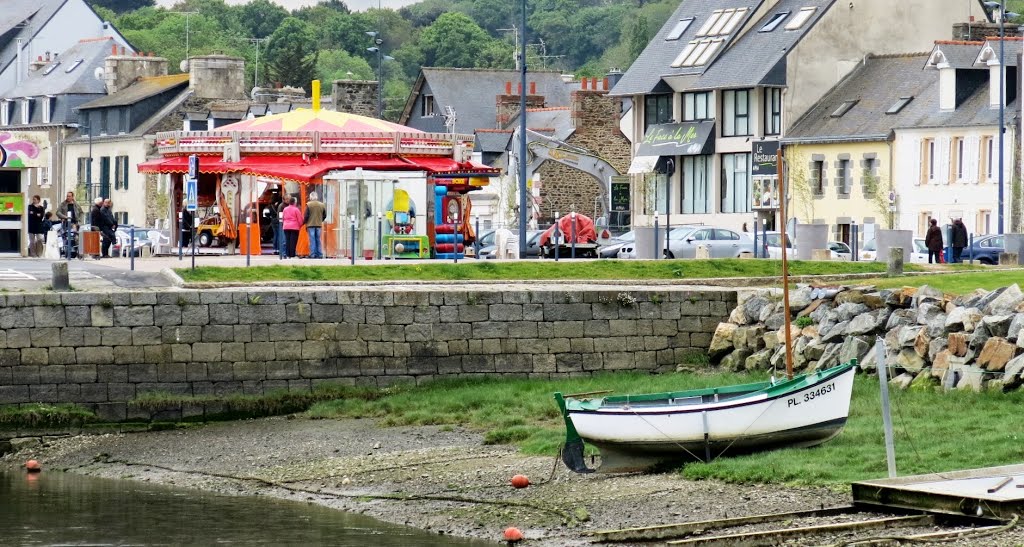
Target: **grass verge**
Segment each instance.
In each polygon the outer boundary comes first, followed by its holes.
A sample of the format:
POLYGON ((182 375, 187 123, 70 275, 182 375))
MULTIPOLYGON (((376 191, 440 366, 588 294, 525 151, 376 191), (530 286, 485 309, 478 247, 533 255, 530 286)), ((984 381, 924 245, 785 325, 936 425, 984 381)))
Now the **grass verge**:
MULTIPOLYGON (((763 380, 763 375, 677 373, 654 376, 635 372, 555 381, 527 380, 447 381, 416 387, 400 387, 374 400, 354 398, 317 403, 306 413, 313 418, 354 417, 375 417, 385 425, 461 425, 484 432, 486 444, 514 444, 527 454, 555 456, 564 438, 563 426, 551 394, 556 390, 567 393, 611 389, 618 393, 635 393, 704 387, 763 380)), ((1024 458, 1024 414, 1018 411, 1024 400, 1024 393, 992 393, 940 392, 928 390, 892 393, 898 468, 901 475, 1018 463, 1024 458)), ((809 449, 789 449, 686 465, 679 471, 688 478, 721 480, 738 483, 769 483, 836 486, 853 481, 885 476, 886 470, 878 381, 876 376, 857 377, 850 418, 843 434, 825 445, 809 449)))
POLYGON ((11 429, 34 428, 56 428, 72 426, 77 427, 96 421, 97 417, 92 411, 74 404, 32 404, 19 407, 7 407, 0 409, 0 428, 11 429))
MULTIPOLYGON (((781 275, 781 260, 717 259, 713 260, 604 260, 564 262, 542 260, 508 262, 502 261, 467 261, 457 264, 442 262, 426 264, 398 264, 347 266, 270 266, 254 268, 230 267, 200 267, 195 270, 181 269, 175 271, 187 282, 319 281, 400 281, 405 280, 428 281, 477 280, 556 280, 579 279, 595 280, 652 279, 687 279, 733 277, 768 277, 781 275)), ((790 275, 810 275, 884 273, 886 264, 874 262, 839 262, 791 261, 790 275)), ((907 265, 908 271, 916 271, 913 266, 907 265)))
POLYGON ((966 294, 978 288, 989 290, 1010 285, 1015 283, 1024 286, 1024 270, 1014 269, 1010 270, 966 271, 961 273, 938 275, 927 275, 904 277, 884 278, 865 280, 865 283, 873 284, 881 288, 896 288, 904 286, 920 286, 926 284, 952 294, 966 294))

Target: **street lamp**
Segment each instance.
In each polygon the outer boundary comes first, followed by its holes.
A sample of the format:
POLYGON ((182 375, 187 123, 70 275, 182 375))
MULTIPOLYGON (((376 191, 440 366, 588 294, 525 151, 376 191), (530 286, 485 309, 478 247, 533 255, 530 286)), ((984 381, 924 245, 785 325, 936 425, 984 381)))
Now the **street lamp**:
POLYGON ((383 40, 379 37, 379 33, 375 31, 366 31, 365 33, 373 39, 375 46, 367 48, 367 51, 376 54, 378 59, 378 64, 377 68, 378 76, 377 103, 377 118, 383 119, 383 100, 382 96, 383 82, 383 62, 394 59, 395 58, 383 54, 382 47, 383 40))
POLYGON ((1005 0, 984 2, 985 6, 999 15, 1000 38, 999 57, 999 110, 998 145, 999 149, 998 162, 998 196, 997 231, 1001 236, 1004 232, 1004 148, 1005 128, 1004 124, 1005 96, 1005 19, 1009 17, 1014 18, 1020 14, 1006 11, 1005 0))
POLYGON ((67 127, 75 129, 81 129, 87 131, 88 141, 88 161, 86 165, 86 193, 87 201, 91 201, 93 199, 92 192, 93 194, 92 176, 91 178, 93 161, 92 156, 92 138, 91 129, 88 124, 68 123, 67 127))

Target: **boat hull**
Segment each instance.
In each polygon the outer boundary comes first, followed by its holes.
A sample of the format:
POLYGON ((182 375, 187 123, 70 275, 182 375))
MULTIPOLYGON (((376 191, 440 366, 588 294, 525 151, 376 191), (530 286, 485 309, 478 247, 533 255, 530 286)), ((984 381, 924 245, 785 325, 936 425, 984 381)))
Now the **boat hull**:
POLYGON ((581 439, 601 449, 601 472, 639 471, 665 461, 708 461, 724 455, 736 455, 785 447, 808 447, 826 442, 840 433, 848 417, 855 367, 848 367, 829 375, 825 375, 794 390, 780 393, 760 392, 723 401, 699 404, 621 405, 591 409, 570 409, 565 413, 581 439))

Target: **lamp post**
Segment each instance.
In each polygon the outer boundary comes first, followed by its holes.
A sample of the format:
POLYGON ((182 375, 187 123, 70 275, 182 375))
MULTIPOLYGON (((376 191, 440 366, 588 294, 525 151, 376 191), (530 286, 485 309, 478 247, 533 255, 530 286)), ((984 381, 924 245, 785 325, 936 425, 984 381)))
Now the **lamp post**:
POLYGON ((1019 17, 1017 13, 1006 11, 1006 4, 1005 0, 997 1, 987 1, 983 4, 999 16, 1000 39, 999 54, 999 112, 998 145, 999 149, 998 158, 998 197, 997 230, 1000 235, 1004 233, 1004 174, 1005 104, 1005 21, 1006 17, 1019 17))
POLYGON ((378 77, 377 100, 377 118, 383 119, 383 99, 382 95, 383 83, 383 62, 389 60, 393 60, 393 57, 384 55, 382 48, 383 41, 378 32, 374 31, 366 31, 366 34, 372 38, 375 45, 366 50, 377 55, 378 64, 377 69, 378 77))

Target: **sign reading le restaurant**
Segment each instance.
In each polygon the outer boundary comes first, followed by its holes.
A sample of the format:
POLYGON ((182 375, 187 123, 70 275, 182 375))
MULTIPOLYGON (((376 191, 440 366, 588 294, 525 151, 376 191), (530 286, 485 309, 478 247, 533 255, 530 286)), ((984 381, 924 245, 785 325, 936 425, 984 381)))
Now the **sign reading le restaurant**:
POLYGON ((643 141, 638 145, 637 156, 669 156, 710 154, 714 152, 713 145, 714 122, 710 121, 651 125, 646 129, 643 141))
POLYGON ((754 141, 752 149, 752 176, 777 176, 777 167, 779 147, 779 141, 774 140, 768 141, 754 141))

